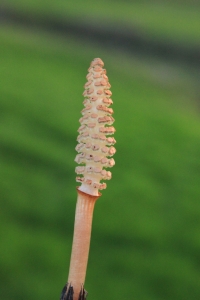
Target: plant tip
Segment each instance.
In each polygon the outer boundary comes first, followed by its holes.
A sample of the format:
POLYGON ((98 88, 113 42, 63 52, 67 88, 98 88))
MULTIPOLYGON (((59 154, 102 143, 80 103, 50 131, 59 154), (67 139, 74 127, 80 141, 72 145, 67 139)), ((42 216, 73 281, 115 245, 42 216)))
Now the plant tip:
POLYGON ((104 63, 100 58, 95 58, 91 63, 88 70, 87 81, 84 87, 85 89, 83 94, 86 99, 83 101, 84 107, 81 112, 82 116, 79 121, 81 125, 78 129, 79 134, 77 138, 78 144, 76 147, 77 155, 75 160, 80 166, 76 167, 75 171, 78 175, 75 180, 81 183, 79 190, 86 193, 97 196, 100 190, 106 189, 106 183, 100 181, 103 180, 109 180, 112 176, 111 172, 105 169, 114 166, 115 162, 112 157, 116 151, 115 147, 113 146, 116 142, 114 138, 109 136, 114 134, 115 129, 112 125, 114 121, 113 115, 113 109, 109 107, 114 102, 109 98, 112 94, 110 90, 111 85, 108 80, 105 69, 103 69, 104 63))

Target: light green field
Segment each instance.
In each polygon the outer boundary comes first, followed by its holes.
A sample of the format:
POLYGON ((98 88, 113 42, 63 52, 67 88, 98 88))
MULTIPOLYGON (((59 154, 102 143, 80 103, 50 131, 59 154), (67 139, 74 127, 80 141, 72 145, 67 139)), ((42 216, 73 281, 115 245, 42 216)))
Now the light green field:
POLYGON ((0 232, 1 237, 0 258, 0 298, 5 300, 16 299, 40 300, 47 299, 59 299, 59 294, 67 279, 72 237, 74 212, 76 200, 74 162, 77 131, 83 99, 82 94, 88 67, 93 57, 102 57, 112 86, 117 145, 116 166, 112 169, 113 177, 96 206, 94 218, 93 232, 87 278, 85 286, 89 293, 88 299, 96 299, 187 300, 197 300, 200 296, 199 280, 200 242, 199 236, 200 214, 200 121, 197 101, 199 97, 198 78, 194 70, 187 70, 183 67, 173 66, 166 62, 156 61, 138 57, 130 58, 116 52, 114 54, 91 44, 82 43, 71 38, 62 39, 36 32, 30 32, 19 28, 5 27, 0 30, 1 45, 0 50, 1 71, 0 98, 1 125, 0 130, 1 151, 0 186, 1 195, 0 202, 1 221, 0 232))
POLYGON ((128 29, 134 27, 140 33, 148 36, 151 38, 173 41, 177 43, 182 43, 188 46, 188 44, 196 45, 200 46, 200 37, 199 32, 200 24, 200 20, 199 16, 200 12, 200 5, 198 1, 148 1, 115 1, 111 0, 93 1, 89 0, 85 1, 79 0, 75 1, 52 0, 54 1, 40 0, 20 0, 16 2, 15 0, 8 0, 6 3, 17 10, 29 11, 33 12, 37 15, 52 15, 68 19, 72 18, 78 21, 91 22, 92 27, 94 23, 100 26, 107 23, 115 26, 116 22, 123 27, 128 25, 128 29))

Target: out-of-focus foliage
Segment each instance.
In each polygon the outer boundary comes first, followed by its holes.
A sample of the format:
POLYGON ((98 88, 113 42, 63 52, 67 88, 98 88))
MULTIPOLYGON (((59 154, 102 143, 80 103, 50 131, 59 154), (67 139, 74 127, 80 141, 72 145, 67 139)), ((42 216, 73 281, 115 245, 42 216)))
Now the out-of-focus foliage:
POLYGON ((64 40, 57 37, 6 26, 0 30, 0 71, 0 123, 1 156, 0 161, 0 212, 1 216, 0 231, 1 240, 0 255, 0 298, 5 300, 16 299, 38 300, 49 299, 59 299, 59 294, 67 278, 71 247, 75 205, 76 200, 74 162, 77 131, 83 99, 82 94, 89 63, 95 57, 101 57, 104 61, 112 87, 117 144, 116 165, 113 169, 113 178, 96 205, 87 279, 85 287, 89 292, 89 299, 106 299, 177 300, 195 300, 200 298, 200 240, 199 236, 200 224, 200 121, 197 103, 199 96, 196 74, 188 70, 155 60, 123 57, 121 53, 111 53, 87 43, 76 41, 71 38, 64 40))
POLYGON ((17 10, 28 12, 33 12, 37 14, 46 16, 51 14, 60 17, 70 19, 72 18, 77 20, 77 22, 83 21, 87 21, 91 26, 96 25, 100 26, 107 23, 112 25, 119 24, 123 27, 128 25, 128 29, 134 28, 140 33, 164 40, 164 39, 171 40, 188 45, 189 42, 195 45, 200 45, 199 29, 200 27, 200 2, 196 0, 150 0, 130 0, 126 1, 118 0, 119 1, 107 0, 95 1, 89 0, 85 1, 79 0, 74 1, 56 0, 49 1, 47 0, 7 0, 5 5, 9 5, 17 10))

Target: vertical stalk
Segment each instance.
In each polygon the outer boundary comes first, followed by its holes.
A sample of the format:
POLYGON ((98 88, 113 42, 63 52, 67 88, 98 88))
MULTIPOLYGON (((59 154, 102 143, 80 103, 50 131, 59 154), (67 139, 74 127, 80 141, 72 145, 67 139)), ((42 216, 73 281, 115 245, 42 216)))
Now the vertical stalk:
POLYGON ((96 201, 100 196, 96 196, 90 195, 81 191, 77 188, 78 195, 77 200, 75 217, 74 232, 70 265, 69 271, 68 282, 72 286, 74 291, 74 295, 73 300, 78 300, 80 291, 84 284, 85 280, 88 259, 90 243, 92 223, 93 216, 93 212, 96 201))
POLYGON ((75 170, 77 174, 76 181, 81 183, 81 186, 77 188, 78 195, 76 209, 75 218, 74 233, 71 258, 69 271, 68 282, 63 288, 60 299, 63 300, 85 300, 87 293, 84 289, 84 285, 89 252, 94 205, 97 199, 102 195, 98 191, 106 188, 106 183, 101 180, 110 180, 112 176, 111 172, 105 169, 115 165, 115 161, 112 157, 117 150, 113 146, 116 142, 114 138, 109 136, 115 133, 115 129, 112 125, 114 121, 113 115, 113 109, 109 107, 113 102, 110 98, 112 94, 110 90, 111 85, 108 80, 105 69, 103 69, 104 63, 100 58, 95 58, 91 63, 88 70, 87 81, 85 85, 85 90, 83 94, 85 98, 83 102, 84 106, 81 112, 82 116, 79 120, 81 126, 78 129, 79 134, 77 138, 78 143, 76 147, 77 153, 75 160, 79 165, 75 170))

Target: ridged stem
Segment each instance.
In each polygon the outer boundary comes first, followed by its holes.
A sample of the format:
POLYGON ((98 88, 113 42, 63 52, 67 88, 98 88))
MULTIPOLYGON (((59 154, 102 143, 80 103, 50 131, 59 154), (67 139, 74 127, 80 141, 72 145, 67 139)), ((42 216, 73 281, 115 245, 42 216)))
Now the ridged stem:
POLYGON ((73 286, 74 292, 74 296, 73 300, 78 300, 79 295, 81 288, 84 284, 85 280, 87 266, 89 251, 92 225, 93 212, 96 201, 100 196, 95 196, 87 194, 81 191, 77 188, 78 195, 77 200, 75 216, 74 232, 70 265, 69 271, 68 282, 73 286))

